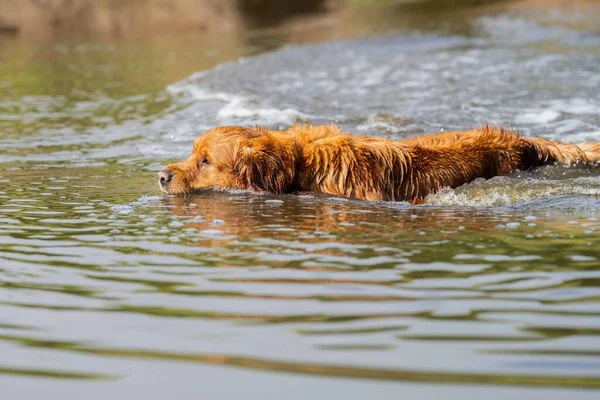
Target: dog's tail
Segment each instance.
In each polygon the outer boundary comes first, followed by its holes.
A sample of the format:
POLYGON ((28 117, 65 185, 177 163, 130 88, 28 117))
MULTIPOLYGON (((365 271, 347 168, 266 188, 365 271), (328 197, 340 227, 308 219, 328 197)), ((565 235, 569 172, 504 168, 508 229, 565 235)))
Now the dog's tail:
POLYGON ((520 138, 523 145, 522 169, 528 169, 532 167, 556 163, 569 164, 590 164, 600 162, 600 142, 591 143, 572 144, 562 143, 540 138, 520 138))

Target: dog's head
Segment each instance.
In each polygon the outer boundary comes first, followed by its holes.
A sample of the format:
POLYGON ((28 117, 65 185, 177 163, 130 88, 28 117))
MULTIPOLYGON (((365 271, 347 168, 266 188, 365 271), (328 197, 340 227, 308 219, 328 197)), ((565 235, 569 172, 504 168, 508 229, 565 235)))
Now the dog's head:
POLYGON ((236 126, 228 126, 215 128, 198 137, 194 142, 192 154, 186 160, 166 166, 158 175, 158 180, 162 191, 171 194, 187 194, 203 188, 218 187, 235 188, 282 193, 294 190, 300 153, 298 144, 288 132, 272 131, 261 128, 247 128, 236 126))

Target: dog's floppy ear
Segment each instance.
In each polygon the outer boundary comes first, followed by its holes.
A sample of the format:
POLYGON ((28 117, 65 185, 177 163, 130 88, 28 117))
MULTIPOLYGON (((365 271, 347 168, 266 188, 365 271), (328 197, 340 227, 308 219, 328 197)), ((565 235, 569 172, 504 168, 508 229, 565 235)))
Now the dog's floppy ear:
POLYGON ((259 136, 250 139, 240 147, 234 169, 243 186, 258 191, 267 191, 275 193, 293 192, 297 173, 297 148, 295 144, 275 137, 266 132, 262 132, 259 136))

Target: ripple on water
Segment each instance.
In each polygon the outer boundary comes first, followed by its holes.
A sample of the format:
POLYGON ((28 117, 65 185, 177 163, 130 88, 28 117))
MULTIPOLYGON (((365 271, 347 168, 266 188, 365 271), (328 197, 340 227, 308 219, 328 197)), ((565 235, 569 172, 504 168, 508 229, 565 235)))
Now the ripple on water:
MULTIPOLYGON (((297 121, 336 122, 349 131, 395 138, 442 130, 469 128, 485 122, 519 125, 522 132, 561 140, 599 140, 597 89, 598 43, 580 43, 577 34, 500 14, 480 19, 481 34, 474 38, 414 35, 286 48, 203 72, 168 88, 171 97, 152 118, 134 118, 117 125, 92 114, 97 107, 139 116, 149 104, 146 98, 98 99, 66 105, 65 99, 32 96, 21 101, 24 133, 47 119, 44 132, 28 141, 11 134, 0 139, 0 201, 0 375, 74 379, 119 379, 146 383, 158 375, 171 378, 201 371, 191 363, 239 367, 201 370, 221 383, 243 369, 270 372, 267 388, 287 373, 296 382, 304 375, 434 383, 510 385, 521 395, 523 386, 593 389, 600 386, 597 358, 600 345, 600 278, 598 267, 600 185, 597 167, 546 168, 472 183, 431 196, 423 207, 400 203, 369 203, 314 194, 279 196, 235 190, 209 191, 185 197, 159 197, 153 171, 190 151, 190 140, 213 125, 258 123, 277 128, 297 121), (71 126, 64 126, 63 114, 73 112, 82 118, 71 126), (94 119, 94 127, 80 131, 84 118, 94 119)), ((0 103, 0 127, 12 124, 7 108, 16 105, 0 103)))
MULTIPOLYGON (((2 211, 5 228, 20 228, 19 237, 0 235, 3 281, 0 296, 0 339, 12 349, 20 343, 36 343, 29 351, 35 354, 55 345, 60 348, 47 368, 65 371, 71 355, 118 354, 126 358, 185 360, 188 356, 203 364, 208 356, 218 354, 229 364, 268 369, 278 364, 301 373, 319 359, 323 374, 421 381, 418 371, 431 369, 431 360, 436 360, 434 381, 469 379, 498 383, 497 376, 512 376, 514 381, 524 375, 537 378, 526 384, 551 385, 549 369, 535 364, 545 356, 528 354, 529 363, 502 364, 502 348, 521 356, 560 336, 565 349, 595 335, 592 321, 599 315, 589 302, 598 296, 598 278, 591 270, 598 239, 583 232, 599 228, 597 217, 571 211, 480 209, 409 207, 352 201, 334 201, 322 196, 259 196, 244 192, 210 192, 184 198, 131 196, 130 201, 85 200, 67 191, 61 202, 45 203, 48 210, 66 213, 59 218, 2 211), (537 226, 498 231, 495 225, 535 220, 537 226), (557 236, 552 240, 523 241, 526 234, 545 235, 549 229, 557 236), (40 226, 55 239, 36 239, 40 226), (165 341, 164 337, 178 337, 177 341, 165 341)), ((36 194, 24 199, 13 194, 13 206, 37 205, 36 194)), ((82 367, 82 371, 106 374, 111 371, 82 367)), ((561 385, 570 385, 568 377, 552 377, 561 385)), ((569 372, 590 374, 582 365, 569 372)), ((577 385, 593 386, 594 377, 577 385)), ((53 181, 40 179, 42 189, 53 181)), ((72 184, 86 178, 71 177, 72 184)), ((569 359, 586 358, 569 353, 569 359)))

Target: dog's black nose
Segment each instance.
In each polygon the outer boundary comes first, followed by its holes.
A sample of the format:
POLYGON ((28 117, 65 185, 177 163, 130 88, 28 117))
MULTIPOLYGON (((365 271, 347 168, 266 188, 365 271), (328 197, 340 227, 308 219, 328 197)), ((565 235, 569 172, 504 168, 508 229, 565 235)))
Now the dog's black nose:
POLYGON ((158 173, 158 178, 161 185, 161 186, 165 186, 172 180, 173 176, 173 174, 171 170, 165 169, 158 173))

